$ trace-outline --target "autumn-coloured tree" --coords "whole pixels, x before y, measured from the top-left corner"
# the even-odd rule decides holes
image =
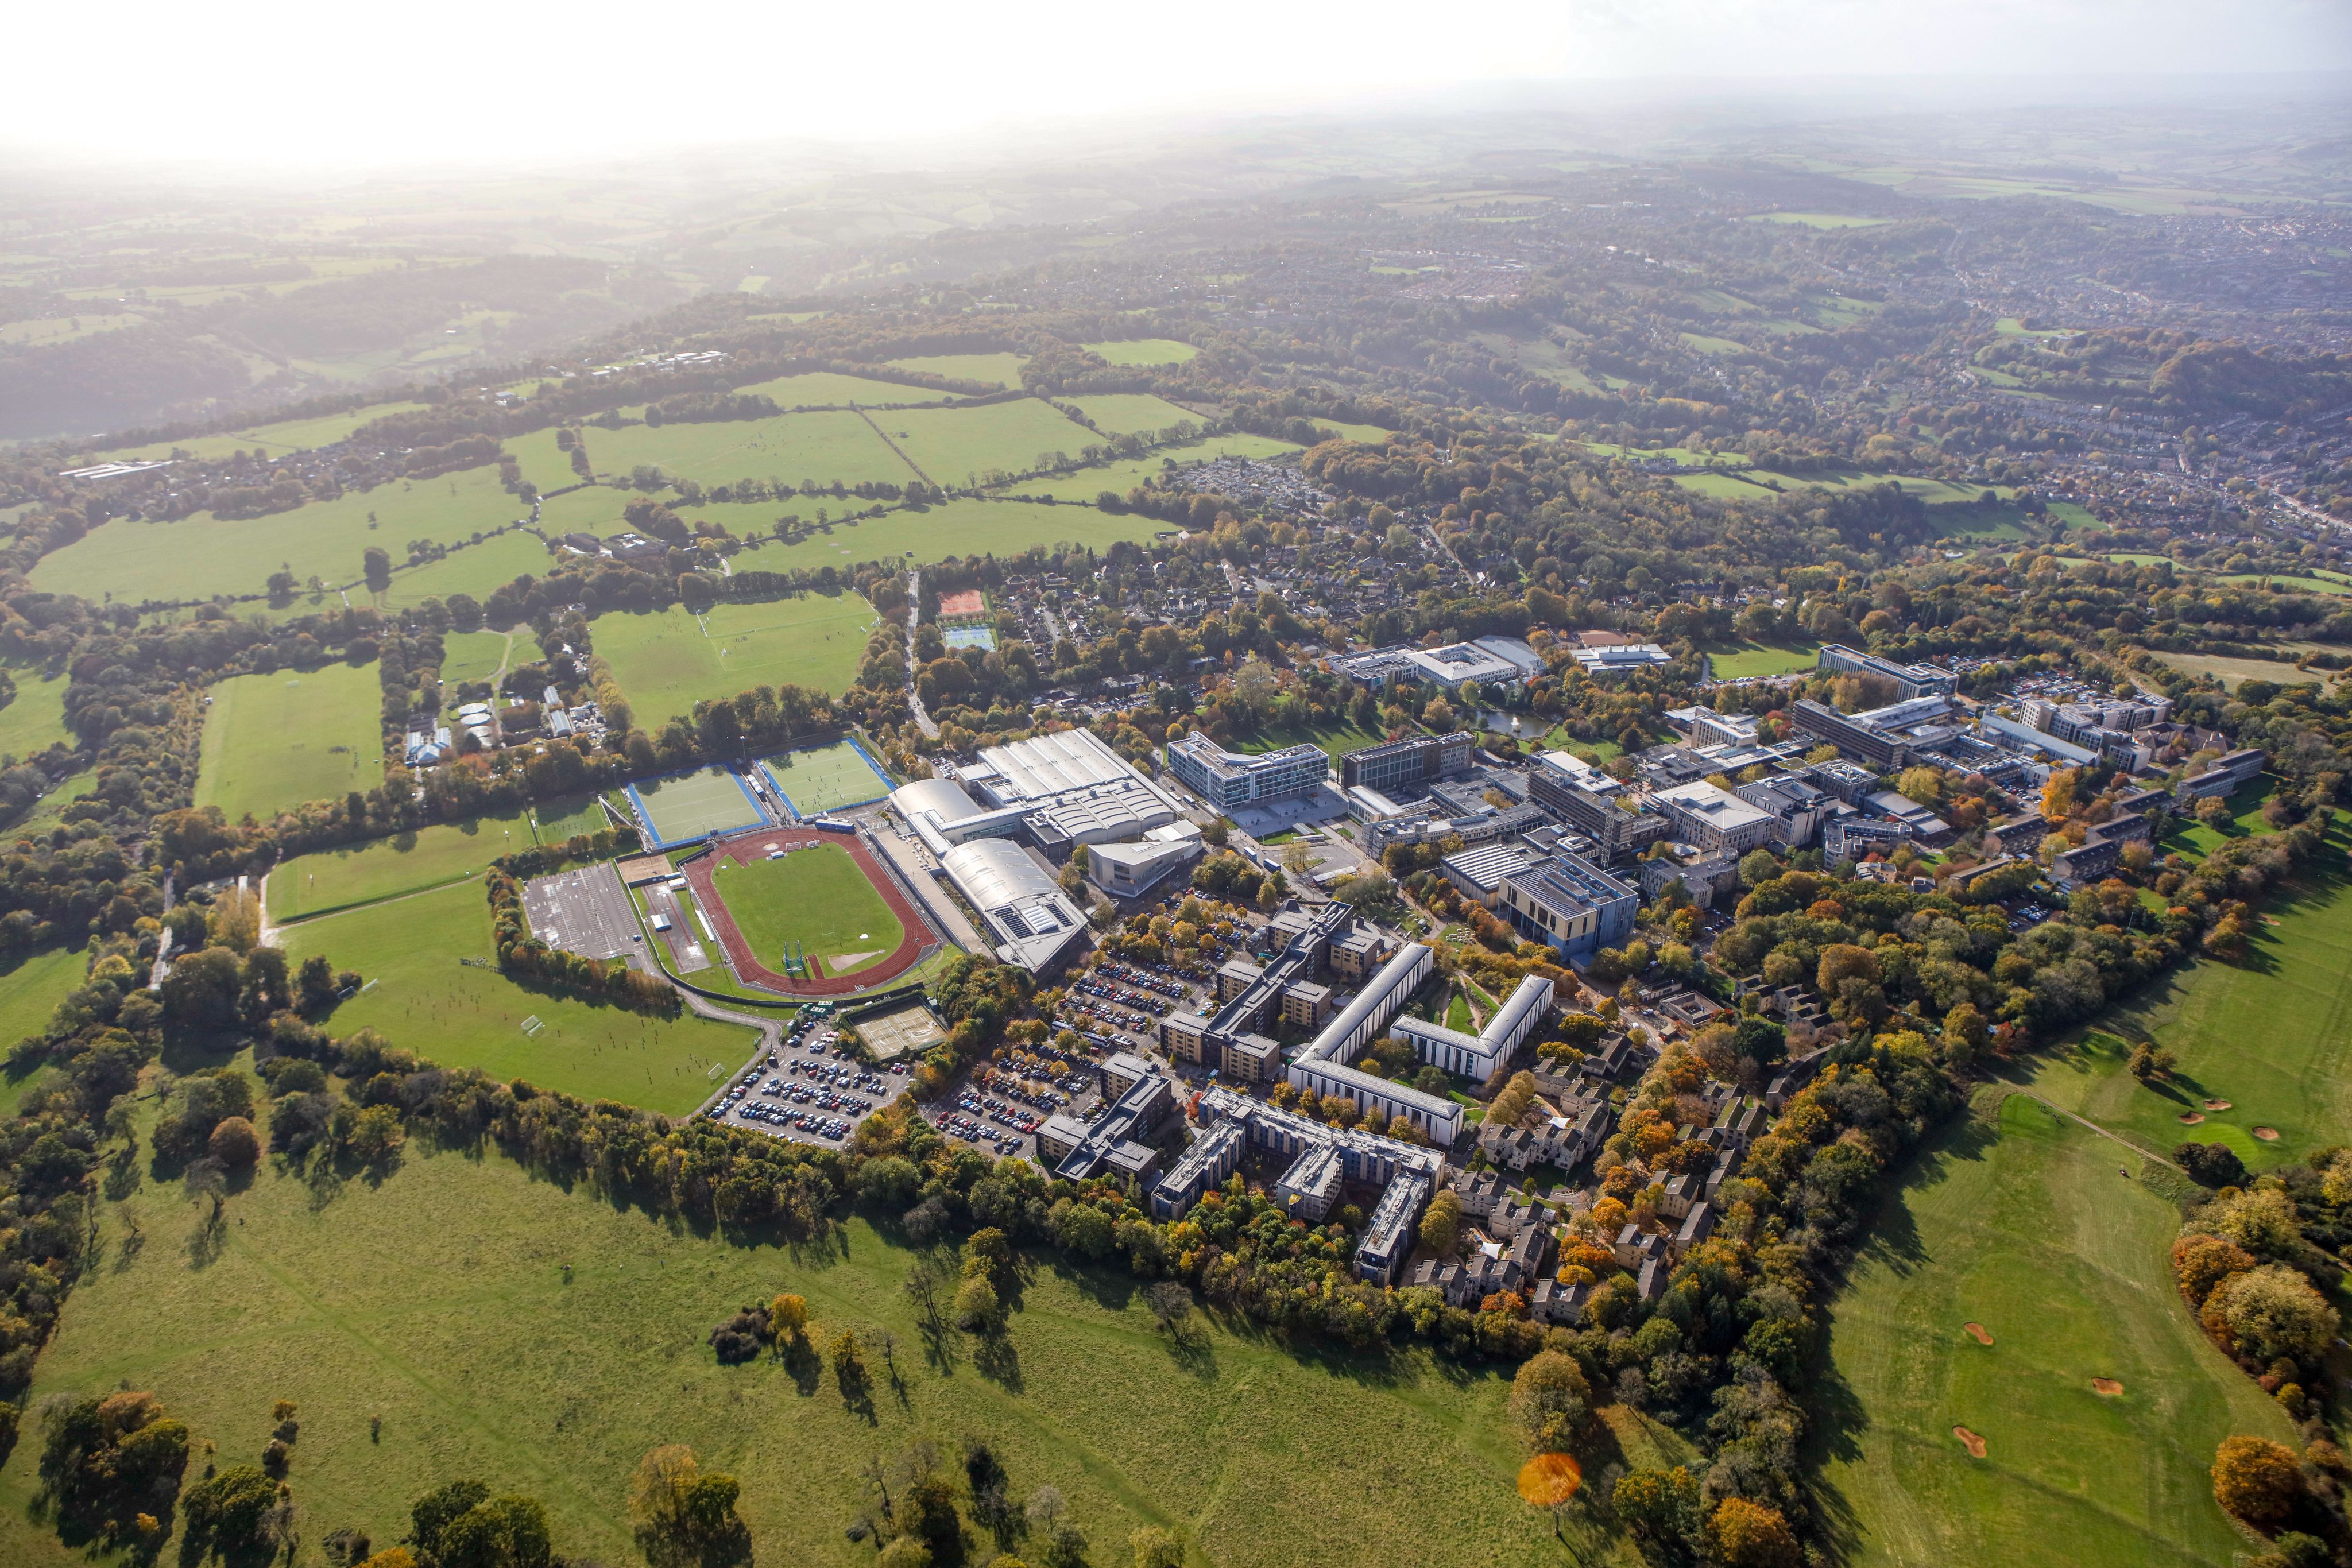
[[[1564,1452],[1570,1449],[1591,1416],[1591,1387],[1577,1361],[1560,1352],[1546,1350],[1523,1363],[1514,1379],[1509,1408],[1525,1441],[1536,1451]]]
[[[691,1448],[669,1444],[651,1450],[641,1462],[633,1479],[629,1507],[637,1542],[650,1568],[730,1568],[751,1561],[751,1534],[734,1510],[740,1488],[732,1475],[702,1472]]]
[[[1738,1497],[1726,1499],[1712,1516],[1711,1526],[1721,1559],[1730,1568],[1797,1568],[1805,1561],[1802,1550],[1780,1511]]]
[[[2221,1238],[2202,1233],[2181,1237],[2172,1247],[2171,1260],[2175,1278],[2185,1297],[2194,1305],[2200,1307],[2215,1287],[2230,1276],[2252,1269],[2257,1260],[2242,1249]]]
[[[786,1292],[774,1297],[769,1307],[772,1331],[778,1342],[797,1344],[805,1335],[810,1321],[807,1301],[800,1294]]]
[[[2215,1500],[2233,1516],[2257,1525],[2273,1525],[2290,1518],[2304,1497],[2304,1483],[2294,1454],[2281,1444],[2256,1437],[2239,1435],[2225,1438],[2219,1447],[2211,1470]]]

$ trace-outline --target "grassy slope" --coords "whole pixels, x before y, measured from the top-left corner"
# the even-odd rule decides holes
[[[811,595],[764,602],[719,604],[699,620],[678,606],[659,612],[607,613],[593,623],[594,645],[635,705],[638,725],[656,731],[667,717],[687,713],[697,699],[730,696],[755,685],[790,683],[833,693],[845,688],[854,679],[875,612],[857,594]]]
[[[2173,1564],[2226,1564],[2243,1543],[2211,1500],[2206,1472],[2215,1445],[2232,1431],[2289,1438],[2285,1416],[2202,1337],[2169,1281],[2166,1253],[2178,1220],[2172,1204],[2116,1169],[2140,1164],[2093,1133],[2013,1095],[1990,1126],[1973,1117],[1923,1155],[1881,1218],[1832,1313],[1830,1372],[1818,1395],[1829,1458],[1821,1482],[1831,1513],[1852,1539],[1852,1563],[1987,1563],[2155,1568]],[[1971,1460],[1950,1431],[1958,1423],[1988,1439],[1988,1458]],[[2110,1400],[2092,1391],[2094,1375],[2120,1379],[2126,1393]],[[1962,1327],[1980,1322],[1996,1342],[1982,1347]]]
[[[271,870],[266,885],[268,918],[277,923],[420,890],[479,873],[492,859],[534,843],[530,825],[522,812],[430,826],[360,844],[301,855]]]
[[[495,465],[426,479],[399,481],[262,517],[224,522],[203,511],[176,522],[112,520],[38,562],[33,574],[37,588],[99,599],[110,591],[118,599],[188,601],[220,593],[259,593],[268,576],[284,565],[301,581],[315,574],[331,583],[350,583],[361,578],[364,549],[381,547],[397,562],[406,559],[406,542],[420,537],[446,544],[501,527],[529,511],[501,488]]]
[[[799,941],[806,953],[822,958],[827,974],[850,973],[872,961],[837,966],[835,957],[858,952],[883,956],[895,951],[905,932],[847,851],[826,843],[772,861],[762,860],[741,865],[723,863],[715,873],[718,891],[757,956],[776,968],[787,941]]]
[[[559,1551],[635,1563],[623,1512],[630,1469],[656,1443],[681,1441],[745,1481],[741,1504],[760,1562],[844,1565],[872,1561],[842,1532],[866,1505],[857,1467],[925,1437],[951,1456],[968,1434],[985,1434],[1007,1465],[1015,1497],[1055,1484],[1103,1563],[1125,1561],[1128,1531],[1145,1521],[1176,1526],[1198,1542],[1196,1560],[1252,1568],[1299,1562],[1305,1543],[1346,1541],[1345,1560],[1364,1568],[1557,1563],[1549,1521],[1519,1503],[1511,1484],[1518,1456],[1503,1437],[1506,1381],[1406,1354],[1381,1359],[1295,1354],[1276,1341],[1210,1332],[1200,1353],[1176,1359],[1126,1276],[1040,1273],[1027,1285],[1003,1365],[984,1375],[961,1335],[946,1365],[929,1364],[899,1285],[910,1255],[859,1223],[823,1248],[733,1247],[527,1176],[507,1160],[413,1151],[380,1186],[358,1178],[316,1189],[268,1166],[235,1198],[218,1256],[195,1268],[187,1241],[199,1208],[153,1183],[131,1197],[147,1238],[127,1260],[110,1218],[108,1259],[75,1291],[34,1391],[152,1387],[229,1462],[258,1451],[274,1398],[297,1400],[302,1427],[289,1476],[310,1541],[350,1522],[386,1545],[404,1532],[408,1502],[431,1485],[468,1474],[544,1500]],[[871,1415],[846,1410],[830,1375],[806,1392],[776,1363],[717,1367],[703,1336],[737,1305],[788,1288],[805,1294],[820,1324],[891,1331],[906,1394],[895,1396],[877,1355]],[[41,1568],[73,1561],[26,1512],[39,1443],[22,1441],[0,1476],[0,1559]],[[1635,1426],[1623,1441],[1633,1458],[1660,1446],[1656,1430]],[[1579,1560],[1604,1560],[1587,1537]]]
[[[477,1065],[502,1079],[518,1077],[590,1098],[610,1097],[672,1114],[692,1111],[713,1088],[706,1073],[714,1061],[734,1068],[747,1059],[753,1038],[744,1030],[688,1016],[667,1021],[524,987],[492,968],[463,966],[460,957],[494,958],[488,902],[478,883],[469,882],[319,919],[288,929],[281,940],[293,963],[318,952],[380,984],[338,1007],[331,1027],[340,1035],[368,1025],[445,1066]],[[520,1025],[534,1015],[547,1026],[535,1036],[523,1035]]]
[[[38,666],[16,664],[7,670],[16,687],[16,696],[0,712],[0,756],[26,758],[45,751],[54,743],[75,744],[64,720],[63,701],[68,679],[66,675],[45,676]]]
[[[897,411],[876,418],[878,425],[908,457],[937,484],[963,486],[986,469],[998,468],[1017,472],[1036,466],[1039,455],[1055,451],[1072,455],[1104,438],[1069,419],[1042,400],[1030,398],[977,407]]]
[[[249,811],[259,821],[308,801],[373,788],[383,779],[378,717],[381,703],[377,667],[338,663],[302,672],[238,676],[215,685],[204,728],[194,804],[219,806],[233,822]]]

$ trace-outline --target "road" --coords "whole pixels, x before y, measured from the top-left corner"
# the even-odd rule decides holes
[[[915,648],[916,631],[919,622],[921,582],[919,569],[911,569],[908,574],[908,592],[909,605],[908,612],[906,695],[914,719],[926,737],[936,739],[940,734],[940,727],[929,715],[917,689],[916,677],[918,664]]]

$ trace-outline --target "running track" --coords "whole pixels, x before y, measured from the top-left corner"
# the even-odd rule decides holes
[[[874,988],[915,967],[925,948],[943,941],[908,900],[889,871],[880,865],[862,836],[797,829],[754,830],[716,845],[710,854],[698,857],[684,869],[689,883],[741,980],[788,995],[815,998],[838,997]],[[765,858],[771,843],[789,852],[827,843],[847,850],[902,926],[905,934],[899,946],[884,959],[845,976],[795,980],[758,961],[713,884],[715,870],[722,858],[747,865]]]

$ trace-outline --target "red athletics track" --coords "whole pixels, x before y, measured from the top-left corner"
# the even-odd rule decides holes
[[[915,967],[926,946],[943,941],[881,865],[860,835],[777,828],[752,831],[716,845],[709,854],[697,857],[684,868],[689,883],[741,980],[787,995],[814,998],[837,997],[874,988]],[[713,883],[715,869],[722,858],[745,865],[765,859],[770,844],[789,852],[831,843],[848,851],[906,932],[898,947],[885,958],[848,975],[797,981],[758,962]]]

